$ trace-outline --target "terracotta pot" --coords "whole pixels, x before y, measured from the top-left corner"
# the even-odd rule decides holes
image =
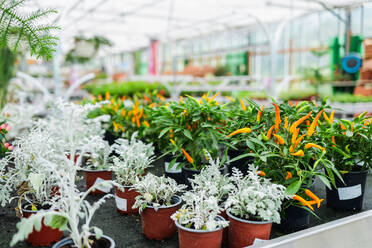
[[[124,186],[124,191],[122,191],[117,188],[115,190],[115,200],[118,211],[123,214],[127,214],[129,215],[138,213],[138,208],[132,208],[135,202],[135,197],[141,195],[131,186]]]
[[[272,222],[266,222],[252,221],[241,219],[232,215],[227,209],[227,214],[229,218],[229,229],[228,240],[229,248],[240,248],[248,246],[253,244],[256,238],[263,240],[268,240],[270,237]]]
[[[103,242],[101,243],[103,244],[98,244],[100,248],[115,248],[116,246],[116,245],[113,239],[105,235],[102,235],[101,239],[99,241]],[[68,238],[64,238],[64,239],[58,242],[51,247],[54,248],[72,248],[74,243],[73,243],[72,239]]]
[[[97,184],[105,180],[112,180],[112,172],[107,170],[84,170],[85,172],[86,186],[87,190],[95,184]],[[100,195],[105,194],[110,192],[110,189],[106,188],[102,186],[98,186],[98,188],[90,192],[90,194],[96,195]]]
[[[63,234],[63,232],[58,229],[54,229],[44,224],[44,218],[42,221],[42,225],[40,231],[36,231],[35,228],[34,228],[32,233],[29,234],[26,240],[29,243],[33,246],[49,246],[54,242],[58,241],[62,238]],[[37,211],[27,210],[22,207],[24,218],[28,218],[32,215],[37,213]]]
[[[76,164],[79,157],[79,154],[75,154],[74,160],[74,164]],[[67,158],[68,159],[70,160],[70,153],[68,152],[65,154]]]
[[[216,248],[221,248],[222,243],[222,239],[223,229],[222,227],[218,229],[212,231],[198,230],[187,228],[181,225],[176,221],[175,223],[178,229],[179,248]],[[222,217],[218,216],[219,219],[224,220]]]
[[[169,217],[173,214],[178,210],[180,205],[182,201],[180,197],[174,196],[172,199],[173,204],[171,206],[161,207],[156,211],[153,207],[147,207],[141,214],[142,226],[142,230],[145,236],[150,239],[161,240],[172,237],[176,232],[176,227],[173,220]]]
[[[228,242],[228,227],[225,227],[223,230],[223,238],[222,240],[223,244],[227,244]],[[228,218],[228,217],[226,213],[226,211],[222,211],[220,214],[220,216],[222,216],[226,221]]]

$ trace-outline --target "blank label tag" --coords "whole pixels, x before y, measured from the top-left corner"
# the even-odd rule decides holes
[[[99,185],[98,186],[95,188],[103,192],[107,193],[111,190],[110,189],[109,187],[102,186],[104,185],[100,185],[97,184],[100,184],[106,180],[103,179],[98,177],[95,182],[94,184],[95,185],[93,186]]]
[[[169,173],[181,173],[182,171],[182,169],[181,168],[177,168],[179,163],[177,163],[177,162],[173,164],[172,168],[169,168],[169,164],[170,164],[169,162],[165,162],[165,171]]]
[[[254,243],[253,241],[253,245],[258,244],[264,243],[266,240],[258,239],[260,238],[255,238]]]
[[[342,200],[348,200],[356,198],[362,195],[362,191],[361,184],[359,184],[354,186],[348,187],[339,187],[338,189],[339,199]]]
[[[123,211],[127,211],[127,200],[123,198],[121,198],[116,195],[115,196],[115,201],[118,209]]]

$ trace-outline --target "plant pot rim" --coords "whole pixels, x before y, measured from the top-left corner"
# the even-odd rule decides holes
[[[108,169],[110,168],[98,170],[83,168],[81,168],[82,171],[87,172],[112,172],[112,171]]]
[[[182,202],[182,201],[181,197],[180,197],[176,195],[172,196],[172,199],[175,198],[177,199],[177,202],[171,205],[167,206],[161,206],[157,208],[159,209],[165,209],[172,208],[176,206],[181,204]],[[152,206],[146,206],[146,208],[149,208],[154,209],[154,207]]]
[[[185,227],[181,225],[178,221],[174,221],[176,225],[179,229],[181,229],[185,231],[196,233],[210,233],[218,231],[224,228],[225,227],[220,227],[216,229],[212,230],[198,230]],[[222,216],[218,215],[217,216],[216,218],[222,221],[226,221],[225,220]]]
[[[202,170],[196,170],[193,168],[189,168],[186,166],[184,166],[181,168],[188,171],[192,171],[197,172]],[[223,166],[218,168],[220,170],[226,169],[227,167],[227,166],[225,163]]]
[[[255,221],[242,219],[238,217],[237,217],[230,213],[229,209],[225,211],[227,212],[225,213],[229,216],[228,217],[240,222],[251,224],[269,224],[274,222],[271,221]]]
[[[121,185],[121,187],[129,189],[134,188],[134,186],[133,185],[127,186]],[[115,188],[115,189],[121,191],[116,185]]]
[[[65,245],[72,244],[73,244],[73,242],[71,238],[69,237],[67,237],[59,241],[52,246],[52,248],[59,248]],[[111,237],[104,235],[102,235],[101,238],[105,238],[105,239],[109,240],[109,241],[111,244],[109,248],[113,248],[116,247],[116,243],[115,242]]]

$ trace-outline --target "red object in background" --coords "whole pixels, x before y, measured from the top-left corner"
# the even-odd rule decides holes
[[[104,180],[112,180],[112,173],[111,171],[103,170],[97,171],[89,170],[85,170],[86,188],[87,190],[94,185],[97,179],[100,178]],[[104,192],[98,189],[95,190],[90,192],[90,194],[95,195],[99,195],[106,194],[106,192]]]
[[[194,232],[190,230],[192,229],[181,227],[177,224],[178,228],[179,248],[199,248],[203,247],[214,248],[221,248],[222,242],[223,229],[222,228],[215,231]]]
[[[156,75],[157,73],[157,52],[159,44],[159,41],[157,40],[151,40],[151,43],[149,53],[149,74],[152,75]]]
[[[27,237],[26,241],[32,245],[33,246],[49,246],[52,244],[51,243],[59,241],[62,237],[63,236],[63,232],[58,229],[53,229],[50,227],[45,225],[44,222],[44,218],[42,221],[42,226],[40,230],[41,231],[36,231],[35,228],[34,228],[32,233]],[[32,215],[37,213],[37,211],[26,210],[24,209],[22,210],[23,212],[24,218],[28,218]]]
[[[122,191],[117,188],[115,190],[115,198],[117,209],[121,214],[126,214],[130,215],[138,213],[138,208],[132,208],[135,202],[135,197],[140,195],[137,191],[133,190],[133,187],[124,186],[124,191]]]

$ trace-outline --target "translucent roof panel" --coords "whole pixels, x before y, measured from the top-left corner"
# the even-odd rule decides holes
[[[258,20],[263,23],[274,22],[327,8],[331,9],[360,4],[368,1],[356,0],[236,0],[62,0],[32,0],[27,3],[24,9],[31,10],[38,8],[53,8],[58,11],[58,15],[53,17],[51,21],[56,21],[61,28],[60,36],[64,50],[70,49],[73,44],[73,38],[77,35],[83,35],[89,37],[95,35],[102,35],[114,42],[114,47],[106,51],[113,52],[126,51],[148,46],[150,39],[171,40],[185,38],[207,33],[239,27],[252,25]]]

